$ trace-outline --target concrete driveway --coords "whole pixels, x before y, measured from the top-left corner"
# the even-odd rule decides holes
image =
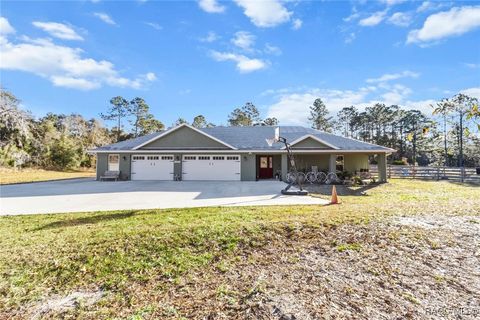
[[[329,202],[325,200],[308,196],[282,196],[279,191],[285,187],[284,182],[274,181],[242,182],[224,181],[184,181],[180,182],[166,181],[138,181],[100,182],[90,179],[76,179],[69,180],[0,186],[0,215],[34,214],[132,209],[177,208],[213,206],[246,206],[269,205],[308,205],[312,204],[321,205]]]

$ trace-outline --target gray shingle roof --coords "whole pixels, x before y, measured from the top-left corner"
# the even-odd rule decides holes
[[[270,147],[265,139],[273,137],[275,127],[269,126],[241,127],[229,127],[219,126],[217,127],[199,129],[202,131],[240,150],[278,150],[285,146],[281,143],[275,143]],[[292,142],[306,135],[312,135],[331,145],[335,146],[340,150],[363,150],[367,151],[372,150],[380,150],[391,151],[391,149],[373,144],[368,143],[324,132],[309,128],[298,126],[280,126],[280,136],[286,138],[288,142]],[[135,147],[165,132],[161,131],[133,139],[116,143],[98,148],[93,151],[122,150],[131,150]]]

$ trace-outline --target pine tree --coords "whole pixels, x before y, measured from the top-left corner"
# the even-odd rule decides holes
[[[312,128],[323,131],[327,132],[331,132],[332,128],[332,122],[331,124],[332,117],[328,117],[329,113],[325,105],[321,99],[317,98],[314,102],[312,106],[310,106],[310,117],[308,118],[312,124]]]

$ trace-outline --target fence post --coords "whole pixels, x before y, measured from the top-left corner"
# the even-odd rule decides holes
[[[388,178],[390,179],[391,178],[391,174],[392,166],[390,163],[388,166]]]
[[[465,168],[463,165],[461,168],[461,181],[463,184],[465,177]]]

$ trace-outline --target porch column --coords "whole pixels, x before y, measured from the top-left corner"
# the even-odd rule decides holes
[[[336,161],[337,155],[335,154],[330,154],[329,157],[329,172],[336,172]]]
[[[386,154],[384,153],[379,153],[381,154],[377,154],[377,161],[379,178],[379,182],[387,182],[387,169]]]
[[[287,154],[282,154],[281,157],[281,177],[282,181],[286,181],[286,175],[288,172],[288,159]]]

